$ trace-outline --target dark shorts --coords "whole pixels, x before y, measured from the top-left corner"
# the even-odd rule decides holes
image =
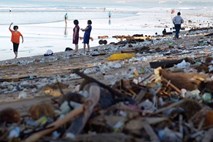
[[[88,35],[84,36],[83,41],[84,44],[89,44],[89,42],[90,36],[86,36]]]
[[[13,52],[18,52],[18,50],[19,44],[15,43],[13,43]]]

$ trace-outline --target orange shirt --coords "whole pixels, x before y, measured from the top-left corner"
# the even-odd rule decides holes
[[[20,36],[22,36],[22,34],[18,31],[11,31],[12,35],[11,38],[11,42],[19,44],[20,42]]]

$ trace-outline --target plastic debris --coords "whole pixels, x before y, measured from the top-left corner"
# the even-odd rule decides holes
[[[129,59],[135,56],[135,54],[127,53],[115,53],[117,54],[112,54],[111,56],[106,59],[109,61],[113,61],[120,60]]]

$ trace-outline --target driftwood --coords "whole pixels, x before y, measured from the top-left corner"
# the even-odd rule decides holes
[[[149,40],[153,38],[150,36],[141,36],[143,35],[139,36],[131,36],[127,35],[129,36],[121,35],[115,35],[117,36],[112,36],[112,38],[115,38],[121,41],[126,40],[130,41],[131,40],[142,40],[140,41]]]
[[[70,127],[67,131],[67,133],[71,133],[75,135],[80,134],[88,120],[92,113],[94,108],[97,104],[100,98],[100,89],[97,85],[93,84],[89,84],[84,88],[89,87],[90,87],[89,90],[89,98],[88,96],[87,100],[90,101],[90,105],[88,105],[88,107],[84,112],[83,114],[82,114],[77,118],[73,121]]]
[[[146,94],[148,90],[146,89],[141,89],[140,91],[134,98],[137,103],[140,103]]]
[[[210,34],[206,34],[205,36],[213,36],[213,33],[208,33]]]
[[[196,31],[208,30],[213,29],[213,27],[198,27],[194,28],[191,28],[189,31],[189,32]]]
[[[23,79],[28,79],[31,77],[29,76],[17,76],[19,77],[15,77],[11,78],[12,77],[8,78],[2,78],[1,77],[0,82],[17,82]]]
[[[102,36],[98,36],[98,39],[106,39],[110,37],[108,35],[104,35]]]
[[[142,129],[143,127],[144,129],[144,123],[142,122],[146,121],[146,123],[150,124],[148,125],[153,125],[164,122],[164,121],[168,121],[170,119],[166,117],[147,117],[143,118],[139,117],[134,119],[133,119],[128,122],[125,126],[125,129],[131,132],[132,131],[138,130],[138,131]]]
[[[159,109],[155,112],[153,113],[155,114],[163,112],[171,108],[178,106],[184,102],[186,100],[182,100],[176,103],[174,103],[166,107],[164,107],[160,109]]]
[[[136,51],[134,50],[122,50],[121,53],[136,53]]]
[[[84,107],[86,106],[81,106],[81,107],[76,109],[72,111],[63,118],[64,119],[59,119],[53,123],[48,126],[49,129],[46,129],[42,131],[36,133],[27,138],[24,142],[35,142],[39,140],[41,138],[49,134],[63,125],[71,121],[77,116],[84,112]]]
[[[143,122],[143,124],[144,128],[148,135],[150,136],[151,142],[160,142],[159,138],[158,137],[150,125],[145,119]]]
[[[102,87],[106,89],[111,93],[117,96],[118,97],[127,98],[131,98],[127,96],[126,96],[122,93],[121,93],[118,91],[114,89],[109,86],[104,84],[105,83],[102,83],[99,81],[93,78],[88,76],[81,72],[78,71],[80,70],[73,70],[73,73],[75,73],[81,77],[89,81],[89,82],[93,82],[97,83],[100,87]]]
[[[97,54],[93,54],[90,56],[102,56],[107,54],[105,53],[101,53]]]
[[[177,64],[182,62],[183,60],[184,59],[180,59],[176,60],[163,60],[154,62],[150,62],[150,67],[153,68],[159,68],[157,67],[167,68],[172,67]]]

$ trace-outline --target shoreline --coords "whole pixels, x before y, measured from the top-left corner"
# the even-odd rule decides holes
[[[91,44],[92,47],[98,45],[98,36],[106,35],[110,36],[109,42],[117,42],[117,40],[110,37],[116,35],[128,35],[139,34],[154,35],[158,32],[159,36],[165,27],[169,33],[172,31],[171,29],[173,26],[171,19],[174,15],[171,15],[170,10],[162,10],[157,9],[153,10],[144,10],[136,14],[117,14],[112,13],[111,21],[108,18],[108,14],[107,12],[96,15],[92,11],[87,17],[82,15],[84,14],[78,12],[74,13],[67,13],[71,15],[68,21],[68,35],[64,36],[64,23],[62,20],[65,13],[61,12],[51,17],[50,16],[51,13],[46,12],[43,15],[34,13],[34,15],[30,15],[33,13],[20,13],[16,16],[15,12],[11,15],[5,16],[7,20],[3,21],[4,23],[8,21],[8,24],[11,20],[15,23],[18,24],[22,33],[25,38],[25,43],[20,45],[20,57],[32,55],[41,55],[45,53],[49,48],[54,52],[63,52],[67,46],[73,48],[72,41],[72,32],[73,28],[72,19],[79,19],[80,23],[80,27],[86,27],[86,19],[88,18],[93,20],[93,29],[91,37],[95,39]],[[210,11],[204,13],[203,10],[197,11],[194,14],[193,10],[182,10],[185,23],[183,27],[189,28],[196,27],[207,27],[209,22],[212,27],[212,21],[211,17],[213,16]],[[0,42],[2,43],[0,47],[1,56],[1,60],[3,59],[13,58],[13,54],[11,51],[12,46],[10,42],[10,34],[8,31],[8,25],[2,25],[1,27],[3,37],[1,35]],[[19,25],[20,22],[25,22],[27,23],[35,21],[41,23],[43,23],[38,21],[50,21],[56,19],[60,19],[61,22],[48,23],[42,24],[29,24]],[[83,32],[80,32],[80,36],[82,36]],[[79,46],[82,47],[82,46],[79,42]],[[43,20],[42,17],[46,17]]]
[[[208,33],[212,33],[210,32],[213,31],[213,27],[195,28],[197,27],[190,29],[186,31],[185,30],[181,32],[181,40],[183,37],[183,39],[188,36],[190,36],[191,35],[186,33],[191,33],[192,36],[203,36]],[[3,62],[10,62],[18,60],[30,60],[28,59],[34,60],[39,58],[42,59],[42,58],[48,58],[48,55],[47,57],[44,56],[44,54],[42,55],[37,55],[25,57],[19,57],[16,59],[12,59],[0,60],[0,63],[1,65],[5,63]],[[49,56],[51,58],[52,57],[60,57],[64,56],[65,59],[70,57],[76,54],[73,48],[70,49],[73,49],[73,50],[69,51],[65,51],[55,52],[53,50],[53,56]],[[103,45],[99,45],[91,47],[90,48],[90,53],[91,55],[93,51],[97,51],[99,48],[100,52],[106,48],[110,48],[113,46],[118,46],[115,44],[121,44],[119,43],[123,41],[121,40],[116,43],[117,42],[112,42],[112,44]],[[157,36],[150,36],[152,37],[156,40],[155,41],[163,39],[168,40],[173,40],[173,33],[172,35],[168,35],[164,37],[164,36],[161,35]],[[142,42],[141,41],[141,46],[146,46],[147,41],[149,45],[153,44],[150,41],[146,40]],[[78,55],[79,57],[83,55],[83,48],[84,47],[78,49],[77,57]],[[123,36],[125,37],[125,35],[117,35],[118,37]],[[111,54],[112,54],[112,52],[108,53]],[[12,54],[13,54],[12,50],[11,53]],[[125,43],[128,44],[128,43],[129,42]],[[115,35],[114,38],[116,37]],[[136,33],[135,35],[137,35]],[[139,33],[138,35],[140,35]],[[127,36],[129,36],[128,34]]]

